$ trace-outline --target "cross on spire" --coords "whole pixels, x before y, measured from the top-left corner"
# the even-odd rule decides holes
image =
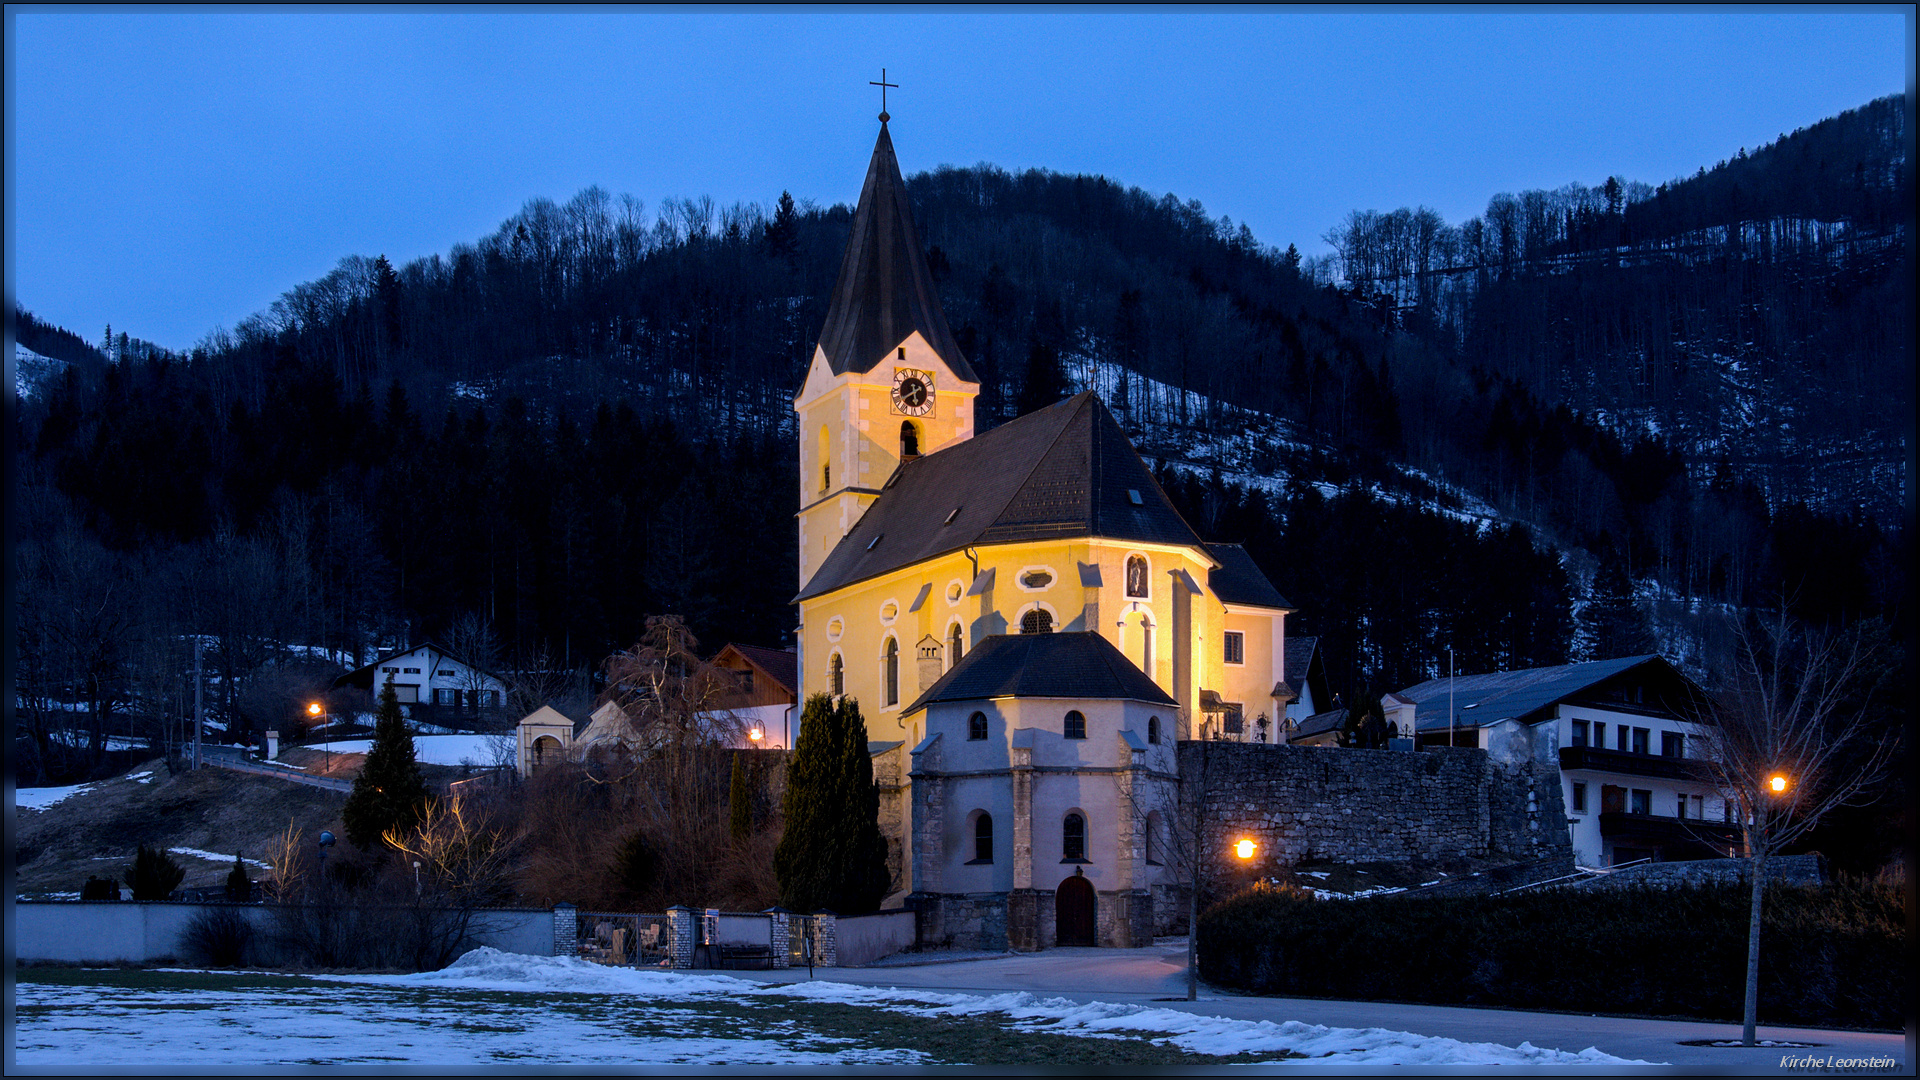
[[[882,109],[878,119],[883,123],[889,122],[890,118],[886,106],[886,91],[889,87],[898,88],[898,84],[893,84],[887,81],[886,69],[883,67],[881,80],[877,82],[872,81],[868,84],[882,87]]]

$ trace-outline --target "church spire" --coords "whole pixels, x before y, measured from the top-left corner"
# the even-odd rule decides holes
[[[979,382],[951,334],[914,227],[904,184],[884,116],[854,217],[851,234],[818,343],[834,374],[869,371],[917,330],[955,376],[968,382]]]

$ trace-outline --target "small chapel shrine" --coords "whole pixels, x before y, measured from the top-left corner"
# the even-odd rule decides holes
[[[800,441],[798,648],[800,699],[819,692],[855,697],[865,718],[883,791],[882,822],[898,860],[895,897],[921,908],[926,936],[1025,950],[1070,944],[1145,945],[1173,913],[1165,854],[1180,739],[1276,740],[1304,674],[1285,671],[1287,602],[1239,546],[1203,543],[1167,498],[1103,402],[1086,392],[978,434],[972,412],[980,381],[950,332],[922,251],[884,113],[828,313],[795,407]]]

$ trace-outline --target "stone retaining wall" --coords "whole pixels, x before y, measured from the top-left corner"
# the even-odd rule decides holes
[[[1662,888],[1697,885],[1744,883],[1750,881],[1750,862],[1743,858],[1715,859],[1650,863],[1621,869],[1577,883],[1577,887],[1588,888],[1647,886]],[[1823,859],[1818,853],[1794,856],[1777,856],[1767,860],[1765,874],[1768,882],[1801,885],[1821,885],[1828,879]]]
[[[1557,769],[1530,762],[1496,762],[1482,749],[1435,747],[1418,752],[1185,741],[1179,747],[1181,816],[1204,822],[1202,850],[1213,853],[1228,878],[1317,858],[1341,862],[1423,862],[1459,858],[1509,857],[1518,860],[1571,856],[1567,831],[1552,824],[1564,820]],[[1240,839],[1252,839],[1258,847],[1250,869],[1229,852]]]

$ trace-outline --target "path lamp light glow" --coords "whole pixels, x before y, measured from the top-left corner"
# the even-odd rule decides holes
[[[756,725],[750,729],[748,736],[751,742],[758,743],[764,739],[765,733],[762,727]]]
[[[1257,846],[1254,841],[1247,839],[1241,839],[1235,846],[1235,851],[1238,857],[1243,860],[1249,860],[1254,856]]]
[[[330,718],[328,722],[320,725],[323,735],[323,751],[325,755],[323,769],[323,775],[330,775],[331,756],[330,751]],[[324,706],[318,700],[308,703],[307,712],[310,717],[319,718],[325,713]]]
[[[1784,794],[1788,789],[1790,785],[1788,778],[1784,774],[1776,773],[1768,778],[1767,787],[1771,794],[1778,795]]]

